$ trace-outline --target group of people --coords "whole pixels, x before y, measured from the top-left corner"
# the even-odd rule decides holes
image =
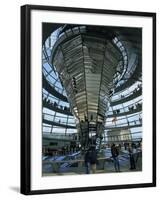
[[[97,154],[96,150],[94,146],[91,146],[86,152],[84,157],[86,173],[87,174],[94,173],[92,174],[96,173],[96,167],[98,163]],[[113,159],[114,167],[115,171],[117,172],[121,172],[120,167],[119,157],[121,146],[121,145],[116,146],[114,143],[111,146],[111,158]],[[134,143],[130,144],[127,147],[128,154],[129,156],[130,170],[134,170],[136,169],[136,165],[138,157],[137,158],[136,148]]]
[[[135,88],[132,92],[131,95],[132,94],[134,94],[142,88],[142,85],[140,84],[138,84],[137,88]],[[126,95],[127,95],[128,96],[131,94],[128,94],[123,95],[125,94],[121,94],[120,98],[121,96],[121,100],[122,99],[126,97]]]
[[[141,109],[142,107],[142,103],[137,103],[134,105],[128,106],[128,111],[132,111],[133,113],[134,109]],[[121,113],[121,109],[116,109],[118,110],[113,110],[113,113],[114,115],[119,114]]]
[[[59,156],[67,155],[78,152],[79,150],[80,152],[80,148],[79,145],[75,144],[69,144],[71,145],[67,145],[60,148],[56,150],[51,148],[44,148],[43,151],[43,155],[46,156],[56,156],[54,155]]]
[[[128,107],[129,112],[130,111],[134,111],[134,109],[141,109],[142,107],[142,103],[137,103],[134,105],[132,105]]]
[[[132,144],[128,144],[128,146],[124,148],[127,150],[128,150],[129,159],[130,163],[130,170],[132,170],[136,169],[136,164],[138,159],[136,151],[136,146],[133,142]],[[111,149],[111,154],[113,159],[115,171],[118,172],[120,172],[119,154],[119,146],[117,146],[114,144],[112,144]]]
[[[69,144],[71,145],[63,146],[61,149],[61,153],[62,155],[66,155],[80,151],[80,149],[79,145]]]
[[[58,108],[65,111],[70,111],[70,108],[66,106],[58,105],[57,102],[54,102],[54,103],[49,100],[51,99],[44,98],[43,101],[45,105],[46,103],[50,105],[51,106]]]
[[[121,112],[120,109],[116,109],[118,110],[114,110],[113,113],[114,114],[119,114]]]

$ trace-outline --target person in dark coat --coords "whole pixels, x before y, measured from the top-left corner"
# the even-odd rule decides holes
[[[119,155],[119,151],[117,147],[116,148],[115,144],[112,144],[111,148],[111,152],[114,163],[114,167],[116,172],[120,172],[120,166],[118,157]]]
[[[95,147],[96,146],[92,146],[91,148],[90,155],[90,164],[92,173],[96,173],[97,157],[97,153]]]
[[[84,159],[85,163],[86,174],[90,174],[90,154],[89,149],[88,149],[85,154],[85,155]]]
[[[92,171],[92,173],[96,173],[97,156],[97,154],[96,150],[94,146],[92,146],[92,148],[91,146],[87,152],[86,152],[85,156],[85,160],[86,174],[90,174],[90,171]]]

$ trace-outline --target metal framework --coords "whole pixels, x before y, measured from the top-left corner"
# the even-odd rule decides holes
[[[66,129],[71,128],[70,134],[73,132],[72,125],[76,125],[79,138],[78,139],[84,148],[93,143],[96,143],[97,138],[105,139],[108,130],[116,128],[120,131],[120,127],[136,128],[142,126],[142,120],[140,123],[142,106],[137,108],[136,106],[141,100],[142,89],[139,80],[141,76],[141,32],[139,29],[125,30],[122,28],[117,29],[112,27],[76,26],[78,25],[60,25],[49,37],[43,45],[43,74],[44,96],[45,102],[43,103],[44,107],[59,113],[66,115],[66,124],[58,123],[54,120],[50,122],[45,119],[44,121],[44,128],[48,124],[52,125],[52,132],[58,129],[65,128],[65,136],[67,133]],[[55,98],[62,100],[58,107],[54,107]],[[119,113],[115,113],[117,105],[124,103],[122,108],[118,107]],[[129,116],[133,114],[134,112],[136,117],[133,120],[129,120]],[[71,126],[69,123],[68,116],[73,114]],[[65,103],[70,110],[64,110],[63,106],[65,101]],[[50,112],[46,113],[43,113],[46,119]],[[129,107],[135,107],[134,110],[128,110]],[[111,100],[118,96],[117,101]],[[130,102],[130,104],[125,106],[125,102]],[[48,101],[46,104],[46,98],[50,101],[48,106]],[[113,120],[116,115],[116,120],[113,124]],[[137,98],[134,103],[130,101]],[[112,110],[108,110],[112,105]],[[122,123],[117,123],[120,119]],[[49,97],[45,97],[47,93]],[[126,95],[126,90],[129,93]],[[127,121],[123,123],[126,119]]]

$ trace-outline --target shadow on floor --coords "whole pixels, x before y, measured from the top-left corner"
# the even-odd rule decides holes
[[[20,188],[17,186],[18,187],[14,186],[10,186],[9,189],[17,193],[20,193]]]

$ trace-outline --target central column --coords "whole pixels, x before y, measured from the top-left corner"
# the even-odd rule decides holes
[[[85,27],[79,27],[77,32],[74,31],[75,28],[68,30],[60,36],[53,48],[52,55],[52,62],[55,67],[57,71],[61,81],[66,91],[68,100],[70,104],[71,110],[76,119],[76,124],[82,148],[87,148],[91,145],[100,145],[103,136],[105,124],[106,114],[109,105],[110,97],[113,91],[114,85],[113,83],[114,77],[117,71],[117,67],[121,57],[121,54],[117,47],[112,43],[112,40],[96,32],[87,31]]]

